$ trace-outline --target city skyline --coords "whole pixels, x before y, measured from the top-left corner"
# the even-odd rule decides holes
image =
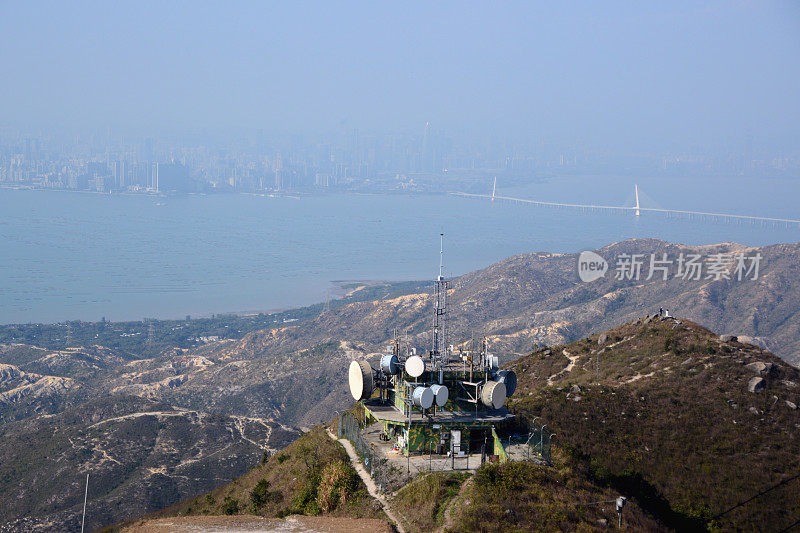
[[[515,144],[499,139],[463,143],[427,123],[417,135],[393,134],[362,134],[357,128],[331,136],[267,135],[262,128],[250,131],[250,135],[205,141],[114,136],[110,127],[105,133],[77,135],[67,141],[65,136],[38,136],[17,132],[0,132],[0,185],[105,192],[153,192],[304,191],[332,189],[408,192],[441,192],[457,190],[485,191],[488,181],[499,175],[505,186],[564,175],[648,173],[658,175],[800,177],[800,154],[772,153],[754,143],[753,136],[748,134],[736,145],[716,151],[690,150],[679,152],[610,153],[579,146],[558,146],[543,139],[537,144]]]

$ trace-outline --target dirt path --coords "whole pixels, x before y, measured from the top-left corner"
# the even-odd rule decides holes
[[[241,533],[246,532],[257,533],[391,533],[391,528],[385,520],[324,517],[290,516],[284,519],[266,518],[248,515],[236,515],[234,516],[195,516],[162,518],[136,523],[123,529],[123,533]]]
[[[399,533],[405,533],[402,523],[391,509],[387,501],[383,495],[378,492],[377,487],[373,480],[361,463],[351,443],[346,438],[338,439],[331,431],[325,428],[330,438],[339,442],[344,447],[350,458],[352,464],[366,486],[370,495],[380,503],[385,513],[394,524]]]
[[[571,372],[580,356],[576,355],[576,356],[571,355],[566,349],[562,349],[562,354],[569,360],[569,364],[563,369],[555,374],[551,375],[547,380],[547,386],[553,386],[553,380],[562,374],[566,372]]]
[[[454,520],[451,513],[461,500],[468,487],[472,482],[474,478],[470,477],[463,482],[457,494],[449,503],[444,513],[444,523],[438,530],[439,533],[444,533],[454,526]]]
[[[648,378],[652,377],[655,373],[655,371],[649,373],[644,375],[640,373],[638,373],[632,377],[623,382],[625,384],[629,384],[637,381],[643,378]]]

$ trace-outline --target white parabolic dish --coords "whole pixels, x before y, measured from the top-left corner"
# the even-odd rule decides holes
[[[421,386],[414,389],[412,395],[412,400],[415,405],[424,409],[428,409],[432,407],[434,400],[435,394],[430,388]]]
[[[414,378],[418,377],[422,375],[425,369],[425,364],[423,360],[420,356],[415,355],[408,357],[405,363],[405,369],[408,374]]]
[[[437,406],[442,407],[446,404],[449,396],[448,388],[443,385],[435,384],[430,387],[434,395]]]
[[[499,409],[505,403],[506,397],[506,387],[504,383],[495,381],[488,381],[483,387],[481,394],[481,399],[484,404],[485,405],[490,408]]]
[[[372,372],[370,365],[364,361],[354,361],[350,363],[348,374],[349,385],[351,394],[356,401],[367,398],[371,395],[374,388]]]

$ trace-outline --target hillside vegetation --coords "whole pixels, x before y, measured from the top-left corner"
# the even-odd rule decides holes
[[[800,445],[798,441],[800,389],[800,372],[762,348],[717,335],[687,320],[650,316],[570,344],[537,350],[508,365],[518,372],[519,384],[509,406],[526,422],[555,431],[552,466],[520,462],[484,465],[474,474],[439,472],[421,474],[390,497],[390,504],[408,531],[602,531],[615,527],[618,517],[614,502],[619,495],[629,498],[621,517],[626,529],[640,531],[670,531],[779,530],[793,523],[800,512]],[[264,517],[282,517],[291,514],[360,517],[381,515],[380,506],[369,497],[341,447],[317,428],[235,481],[204,495],[179,504],[156,516],[200,516],[252,514]]]
[[[704,328],[684,320],[647,318],[571,344],[539,350],[510,364],[521,378],[511,408],[529,420],[536,416],[557,434],[554,441],[561,452],[559,459],[593,482],[629,496],[666,526],[679,530],[730,529],[759,530],[766,524],[776,530],[789,525],[800,516],[800,415],[796,408],[800,400],[800,372],[774,355],[755,346],[721,339]]]
[[[242,476],[206,494],[193,498],[129,525],[167,516],[227,515],[251,515],[281,518],[291,515],[326,516],[360,518],[379,518],[388,520],[377,502],[369,495],[365,486],[351,465],[346,452],[340,444],[329,438],[322,427],[318,426],[281,451],[263,459],[261,463]]]
[[[265,449],[278,449],[305,429],[327,420],[352,403],[342,377],[351,359],[373,360],[399,330],[403,341],[424,351],[430,346],[431,297],[428,283],[355,284],[348,295],[324,305],[272,314],[161,321],[31,324],[0,327],[0,393],[0,452],[6,484],[40,483],[59,470],[60,493],[22,486],[25,498],[0,500],[0,527],[52,528],[73,525],[80,510],[85,471],[101,482],[90,488],[89,503],[101,512],[90,515],[92,528],[157,508],[241,476]],[[533,415],[549,414],[534,399],[567,394],[553,389],[577,383],[590,388],[584,395],[603,397],[590,378],[589,352],[577,350],[574,372],[555,375],[570,364],[562,345],[638,318],[663,306],[708,328],[768,348],[791,363],[800,360],[800,243],[753,248],[729,243],[706,246],[683,246],[650,239],[624,241],[597,250],[612,266],[605,278],[583,284],[576,275],[576,254],[535,253],[516,256],[453,280],[448,297],[448,333],[454,345],[486,334],[492,351],[506,363],[543,345],[556,346],[548,356],[523,357],[531,388],[554,386],[548,391],[536,391],[529,404],[518,406]],[[614,258],[624,254],[699,254],[740,253],[762,255],[758,280],[675,278],[675,264],[668,279],[618,280],[613,274]],[[679,365],[662,374],[636,361],[612,360],[625,343],[601,355],[601,388],[620,388],[619,399],[640,385],[682,376]],[[751,406],[771,417],[783,401],[783,393],[758,393],[758,407],[711,389],[706,392],[732,406],[739,426]],[[120,416],[138,416],[135,432],[115,431],[132,423],[130,419],[108,420],[106,402],[129,406]],[[668,501],[677,516],[714,515],[690,509],[692,497],[685,502]],[[645,359],[677,352],[654,340],[654,345],[638,356]],[[691,341],[675,350],[700,350],[696,358],[709,355],[706,341]],[[153,453],[123,453],[152,438]],[[47,441],[51,432],[64,451],[55,454]],[[673,411],[686,404],[686,396],[677,395]],[[200,457],[220,458],[199,469]],[[699,376],[722,370],[716,367],[696,370]],[[54,433],[53,426],[66,421],[72,426]],[[680,330],[671,330],[673,342],[682,343]],[[768,387],[782,387],[770,376],[764,376]],[[107,423],[109,440],[96,434]],[[778,478],[764,474],[758,482]],[[567,424],[553,415],[554,424]]]

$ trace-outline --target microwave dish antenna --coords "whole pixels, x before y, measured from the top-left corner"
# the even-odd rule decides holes
[[[392,353],[393,354],[385,354],[381,356],[380,363],[380,368],[384,375],[388,376],[395,375],[399,372],[400,368],[399,359],[396,354]]]
[[[435,397],[435,402],[438,407],[444,407],[449,397],[449,392],[447,387],[439,384],[435,384],[430,387]]]
[[[412,395],[412,401],[414,405],[423,409],[428,409],[432,407],[434,400],[434,394],[430,387],[425,387],[421,386],[414,389]]]
[[[349,367],[348,376],[350,391],[353,398],[357,401],[369,398],[374,390],[374,382],[372,369],[367,361],[357,361],[353,360]]]
[[[425,363],[421,356],[416,355],[412,355],[406,359],[405,366],[405,370],[411,377],[415,378],[420,377],[423,373],[425,369]]]
[[[503,370],[497,373],[497,381],[505,384],[506,388],[506,395],[509,397],[513,395],[515,391],[517,384],[517,377],[516,373],[512,370]]]
[[[506,398],[506,387],[504,383],[497,381],[488,381],[483,387],[481,391],[481,402],[487,407],[495,409],[501,408],[505,402]]]

